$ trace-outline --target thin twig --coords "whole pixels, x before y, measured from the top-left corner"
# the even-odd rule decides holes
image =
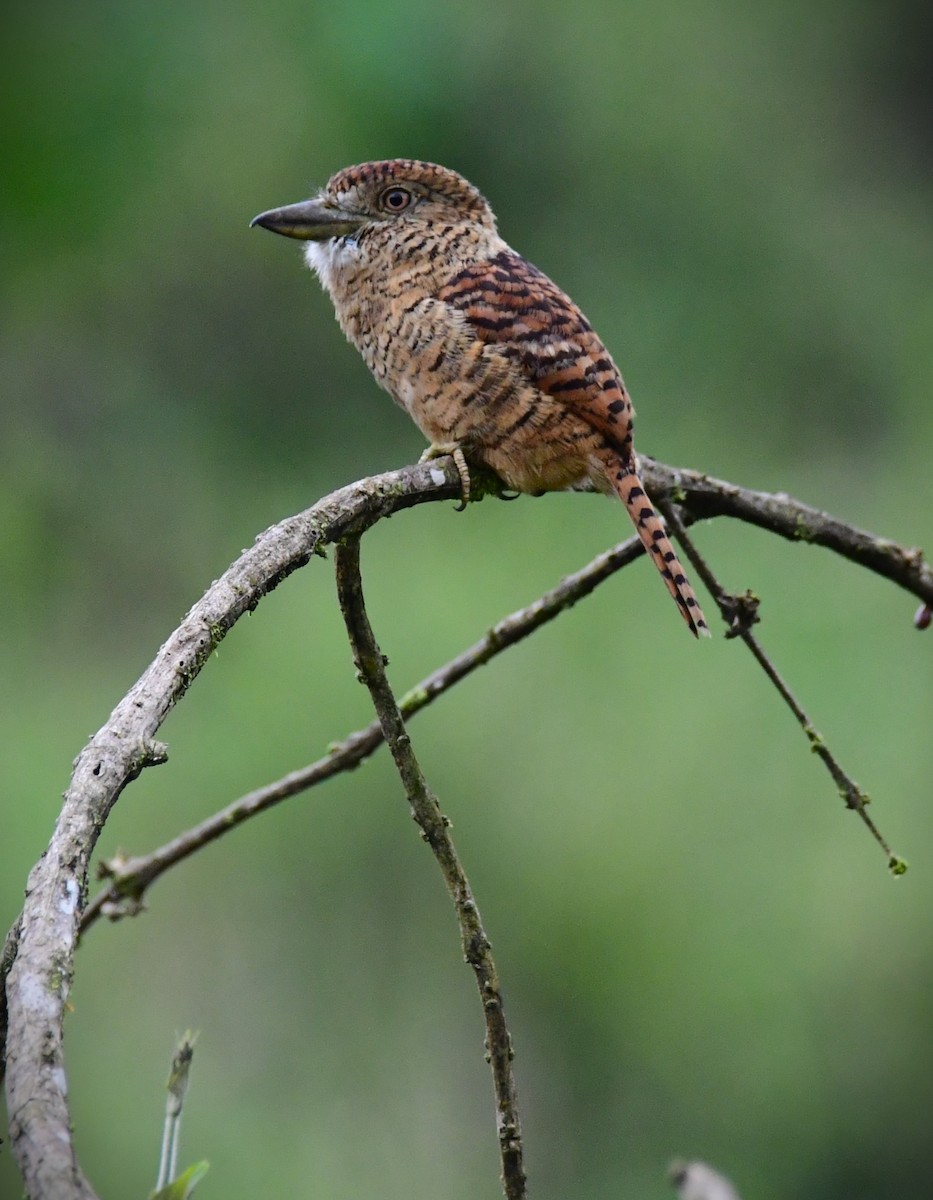
[[[726,592],[688,534],[675,506],[666,500],[660,500],[658,504],[672,532],[682,546],[687,557],[713,597],[728,628],[726,636],[743,641],[794,715],[808,739],[811,749],[825,765],[847,807],[856,812],[887,856],[889,869],[896,875],[903,874],[907,868],[906,861],[894,854],[867,810],[870,798],[843,768],[798,701],[751,629],[757,621],[758,599],[750,592],[737,596]]]
[[[479,911],[448,830],[448,823],[425,779],[411,745],[398,704],[389,685],[384,668],[386,662],[376,642],[365,607],[359,570],[359,539],[352,536],[335,548],[335,566],[338,595],[359,676],[368,688],[414,816],[441,869],[457,913],[465,958],[475,973],[486,1025],[486,1049],[493,1076],[497,1107],[497,1123],[504,1190],[508,1200],[520,1200],[526,1195],[521,1129],[512,1064],[512,1045],[505,1018],[498,976]]]
[[[195,1035],[189,1032],[182,1036],[173,1056],[167,1088],[167,1095],[160,1159],[155,1191],[163,1189],[176,1178],[182,1112],[190,1078],[190,1070],[193,1054]]]
[[[378,719],[363,729],[351,733],[332,747],[326,756],[269,784],[249,792],[149,854],[130,858],[115,856],[99,865],[98,876],[109,881],[88,903],[80,920],[82,936],[102,915],[114,920],[137,914],[143,907],[143,896],[156,879],[178,863],[248,819],[340,773],[355,768],[385,741]],[[527,606],[502,618],[477,642],[424,678],[397,701],[404,718],[412,717],[468,675],[526,637],[594,590],[600,583],[644,553],[641,541],[635,536],[599,556]]]

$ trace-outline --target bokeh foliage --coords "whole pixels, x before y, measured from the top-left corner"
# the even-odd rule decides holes
[[[756,486],[784,489],[907,544],[931,542],[933,252],[928,5],[851,0],[472,3],[50,3],[7,13],[3,43],[0,523],[3,533],[2,924],[13,920],[28,869],[45,844],[71,760],[188,606],[257,531],[348,480],[414,459],[422,443],[347,347],[293,246],[246,227],[255,211],[299,198],[346,163],[402,153],[458,167],[491,197],[505,237],[569,289],[617,355],[636,398],[642,450]],[[533,1197],[666,1195],[662,1168],[674,1153],[710,1157],[752,1197],[924,1195],[931,1105],[931,644],[910,628],[911,603],[889,586],[821,553],[720,523],[698,533],[726,583],[764,596],[764,638],[841,757],[876,800],[874,815],[913,869],[895,883],[742,649],[732,643],[692,646],[649,569],[635,568],[416,720],[412,733],[454,829],[495,945],[514,1029]],[[462,1198],[497,1194],[492,1108],[475,999],[439,880],[384,757],[238,832],[157,886],[143,919],[95,930],[81,950],[66,1043],[80,1155],[102,1196],[144,1195],[153,1182],[165,1068],[176,1029],[201,1030],[182,1153],[213,1162],[202,1195]],[[310,759],[369,714],[353,677],[327,565],[315,560],[234,631],[165,728],[172,759],[126,792],[100,849],[143,852],[248,788]],[[628,530],[612,504],[580,496],[407,513],[366,537],[363,566],[374,623],[401,689]],[[18,1194],[9,1155],[2,1156],[0,1192]]]

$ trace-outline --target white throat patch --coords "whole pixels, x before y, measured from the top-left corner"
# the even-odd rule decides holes
[[[331,292],[334,273],[358,258],[358,247],[351,237],[333,238],[324,241],[308,241],[305,245],[304,254],[307,265],[318,277],[322,285],[327,291]]]

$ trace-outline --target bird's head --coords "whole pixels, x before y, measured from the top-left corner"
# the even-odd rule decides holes
[[[321,191],[306,201],[261,213],[250,223],[299,240],[322,243],[346,238],[358,243],[375,235],[390,235],[399,250],[418,241],[402,236],[417,227],[438,229],[449,235],[456,226],[473,225],[495,235],[495,217],[481,193],[458,173],[435,164],[409,159],[391,159],[348,167],[335,174]]]

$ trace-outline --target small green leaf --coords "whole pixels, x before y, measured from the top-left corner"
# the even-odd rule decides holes
[[[150,1194],[149,1200],[189,1200],[196,1186],[208,1171],[209,1165],[205,1160],[191,1166],[183,1173],[165,1187],[156,1192]]]

